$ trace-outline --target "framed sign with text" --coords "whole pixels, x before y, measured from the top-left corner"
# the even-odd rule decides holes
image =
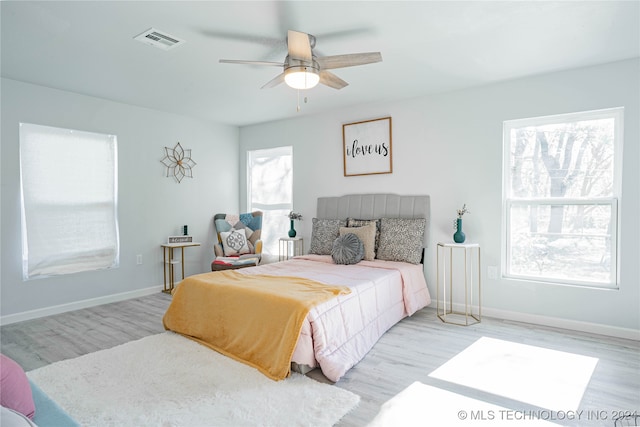
[[[343,124],[343,144],[344,176],[351,176],[392,173],[392,122],[391,117],[382,118],[347,124]]]
[[[180,236],[168,236],[168,244],[177,243],[192,243],[193,241],[193,237],[191,236],[182,235]]]

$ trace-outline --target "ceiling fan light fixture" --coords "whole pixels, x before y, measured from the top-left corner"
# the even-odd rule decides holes
[[[319,82],[320,78],[318,70],[307,66],[293,66],[288,68],[284,72],[284,79],[287,85],[295,89],[309,89],[315,87]]]

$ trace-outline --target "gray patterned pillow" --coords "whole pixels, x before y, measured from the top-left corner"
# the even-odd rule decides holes
[[[358,236],[352,233],[347,233],[336,238],[333,243],[331,255],[335,263],[344,265],[355,264],[361,261],[364,256],[364,246],[362,241],[358,237]]]
[[[371,223],[375,223],[376,228],[374,251],[377,252],[379,246],[380,230],[380,219],[363,219],[347,218],[347,227],[359,227],[366,226]]]
[[[408,263],[417,264],[421,262],[424,235],[426,224],[426,219],[422,218],[411,219],[401,218],[381,218],[381,226],[380,243],[376,257],[382,260],[408,262]]]
[[[312,234],[309,252],[310,254],[327,255],[331,255],[333,243],[339,235],[339,228],[346,226],[346,221],[337,219],[324,219],[312,218]]]

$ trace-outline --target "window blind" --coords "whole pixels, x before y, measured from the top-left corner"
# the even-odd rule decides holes
[[[24,123],[20,123],[21,220],[23,279],[28,279],[115,267],[119,264],[119,240],[117,210],[117,136]]]

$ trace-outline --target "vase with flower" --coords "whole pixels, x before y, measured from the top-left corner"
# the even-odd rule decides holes
[[[302,215],[293,211],[290,211],[288,215],[288,216],[290,220],[290,228],[288,232],[288,236],[291,238],[295,237],[297,233],[294,226],[295,225],[294,221],[297,220],[302,220]]]
[[[453,236],[454,243],[464,243],[466,238],[465,234],[462,229],[462,218],[465,213],[471,213],[466,207],[465,203],[462,208],[457,210],[458,216],[454,222],[454,229],[456,230]]]

